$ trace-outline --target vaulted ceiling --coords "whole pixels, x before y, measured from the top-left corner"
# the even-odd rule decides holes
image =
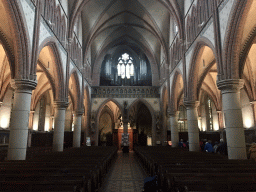
[[[149,59],[149,61],[155,65],[158,65],[164,57],[168,62],[168,54],[170,26],[170,20],[173,19],[179,27],[182,25],[181,18],[181,12],[180,8],[183,1],[178,2],[175,0],[69,0],[69,5],[71,24],[71,29],[75,24],[78,18],[81,14],[82,22],[83,46],[85,60],[90,59],[93,70],[99,70],[102,61],[107,53],[117,49],[129,50],[136,53],[141,52],[145,53]]]

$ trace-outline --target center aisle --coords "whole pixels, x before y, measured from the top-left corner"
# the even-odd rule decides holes
[[[119,151],[117,155],[119,155],[118,156],[111,169],[107,175],[103,184],[100,190],[98,191],[103,192],[141,192],[143,189],[144,178],[147,177],[147,176],[143,169],[139,164],[135,158],[135,154],[134,152],[126,153]]]

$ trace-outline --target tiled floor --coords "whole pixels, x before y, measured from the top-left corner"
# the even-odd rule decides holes
[[[100,192],[142,192],[143,188],[143,182],[145,177],[147,177],[146,174],[135,158],[135,156],[134,152],[126,153],[122,153],[122,151],[118,152],[118,156],[111,169],[107,175],[102,186],[100,190]]]

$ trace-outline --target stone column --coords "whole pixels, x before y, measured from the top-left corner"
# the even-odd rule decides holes
[[[30,111],[29,118],[29,129],[32,130],[33,130],[33,125],[34,115],[35,111]]]
[[[179,112],[178,111],[172,114],[170,114],[170,121],[171,131],[171,135],[172,147],[178,147],[179,139],[178,123],[178,116]]]
[[[240,99],[240,90],[243,86],[244,85],[244,81],[240,79],[230,79],[226,80],[218,81],[217,84],[218,88],[221,90],[222,94],[222,107],[224,115],[226,130],[226,134],[228,150],[228,155],[229,159],[245,159],[247,158],[246,154],[246,150],[244,130],[243,126],[242,113]]]
[[[123,121],[123,133],[128,133],[128,121],[129,120],[125,119]]]
[[[251,101],[250,103],[253,111],[254,125],[254,129],[256,126],[256,101]]]
[[[199,140],[199,130],[198,125],[197,112],[197,108],[199,104],[199,102],[197,101],[190,101],[192,102],[188,102],[184,103],[187,109],[187,117],[188,131],[189,147],[189,151],[200,151]]]
[[[82,121],[82,117],[83,111],[76,111],[74,114],[74,124],[73,139],[73,147],[80,147],[81,139],[81,131]]]
[[[11,86],[15,89],[14,94],[13,108],[12,109],[10,124],[10,130],[9,143],[7,159],[10,160],[25,160],[26,158],[27,141],[28,137],[28,127],[30,110],[31,100],[32,90],[36,87],[37,83],[35,81],[29,80],[11,80]]]
[[[56,101],[54,104],[55,108],[54,123],[54,128],[53,145],[53,151],[63,151],[64,137],[65,118],[65,114],[67,106],[68,106],[68,102],[62,101]]]

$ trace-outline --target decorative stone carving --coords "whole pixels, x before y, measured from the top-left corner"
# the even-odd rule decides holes
[[[12,79],[10,83],[11,83],[11,85],[15,90],[30,91],[35,89],[37,84],[37,81],[26,79]]]
[[[54,103],[54,107],[60,109],[62,108],[65,109],[67,108],[69,103],[66,101],[55,101]]]
[[[244,80],[242,79],[227,79],[225,80],[217,81],[218,90],[219,88],[222,92],[223,93],[236,92],[240,90],[242,87],[243,89],[244,84]]]
[[[84,113],[84,109],[80,109],[76,111],[73,111],[73,114],[77,116],[82,116]]]
[[[197,108],[200,104],[200,102],[198,101],[185,101],[184,104],[187,108],[195,108],[193,107]]]
[[[92,87],[92,98],[135,98],[160,98],[160,96],[159,87],[146,86],[136,87],[136,88],[128,86],[123,88],[112,86],[114,87],[107,87],[101,86],[99,87]]]

